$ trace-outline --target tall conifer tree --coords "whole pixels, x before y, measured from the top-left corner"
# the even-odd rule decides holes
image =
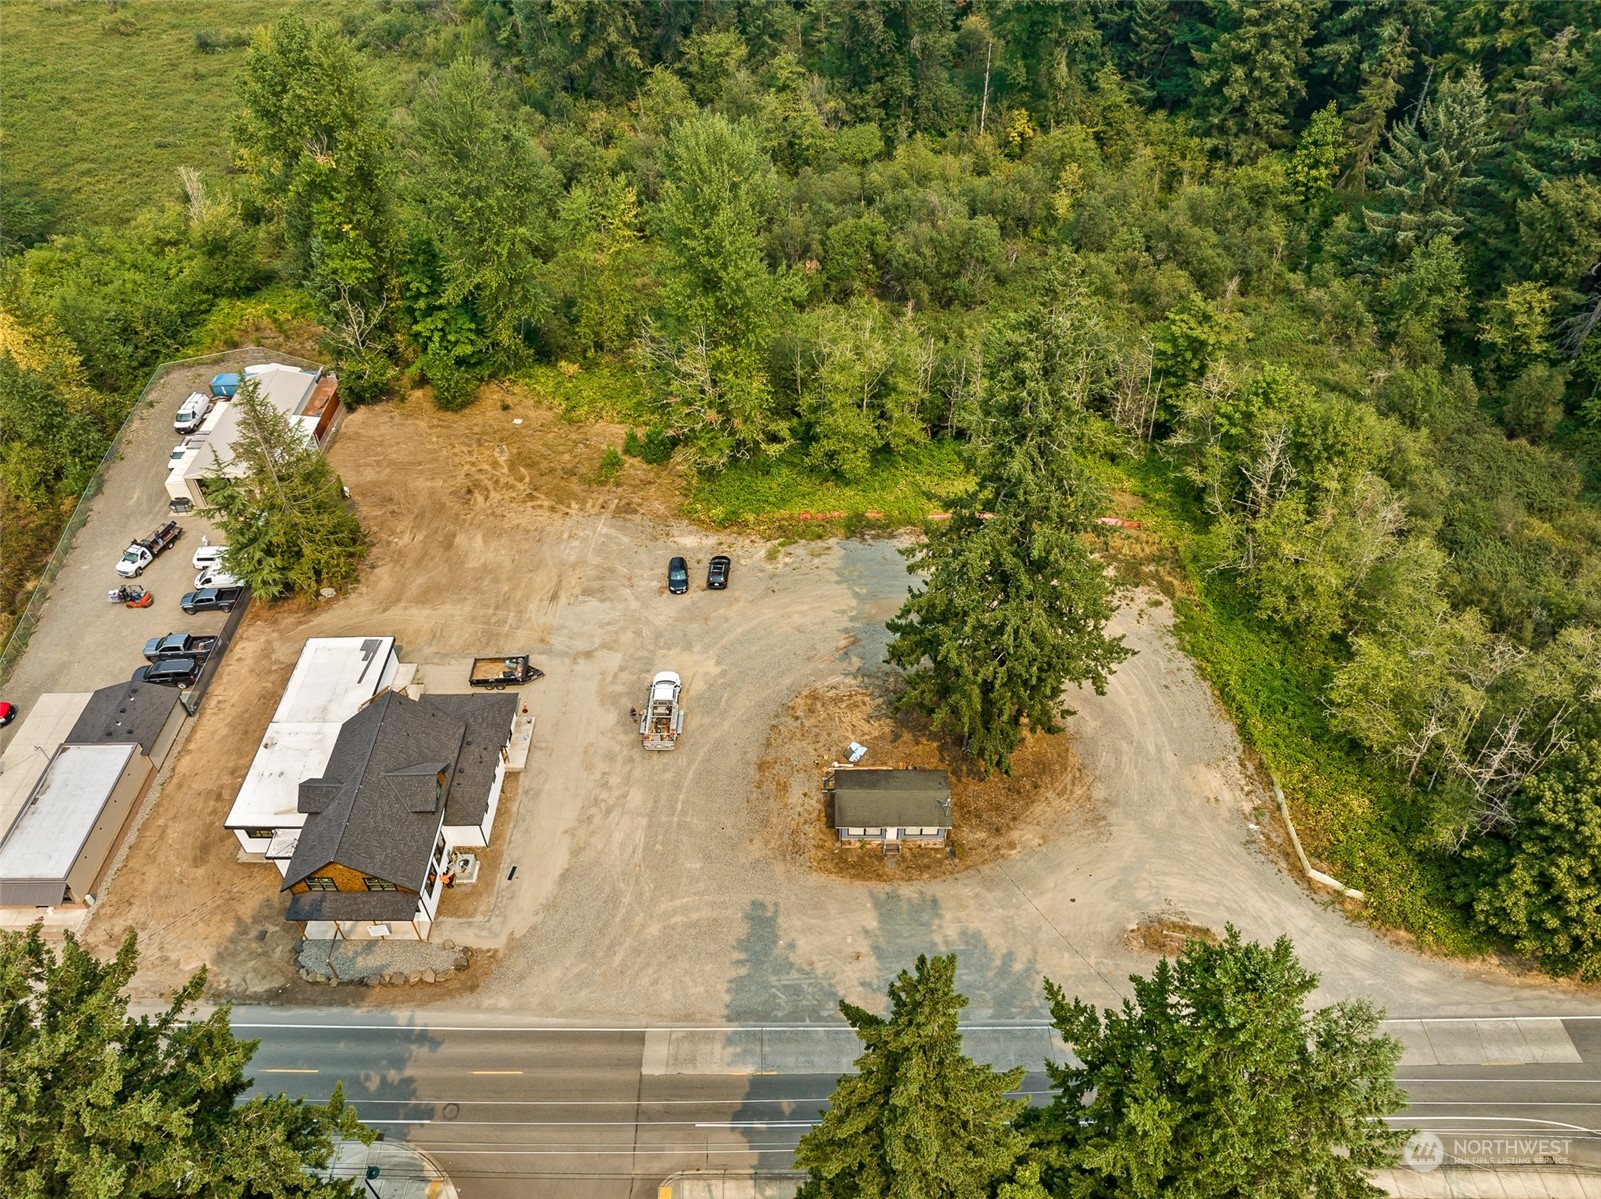
[[[857,1072],[840,1079],[820,1124],[802,1138],[795,1153],[796,1165],[811,1172],[799,1199],[985,1199],[997,1184],[1008,1177],[1025,1152],[1026,1140],[1011,1124],[1026,1102],[1006,1097],[1023,1079],[1022,1067],[1001,1074],[964,1056],[957,1018],[968,1001],[955,990],[956,956],[919,957],[913,972],[902,971],[890,987],[891,1013],[885,1019],[843,1001],[839,1006],[865,1047],[855,1064]]]

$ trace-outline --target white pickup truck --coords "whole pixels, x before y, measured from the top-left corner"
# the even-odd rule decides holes
[[[651,683],[639,728],[643,747],[648,750],[665,751],[673,750],[682,731],[684,718],[679,702],[682,686],[680,675],[670,671],[656,673]]]
[[[169,521],[146,538],[133,540],[124,552],[116,567],[116,573],[123,578],[138,577],[157,557],[174,543],[182,535],[182,528],[174,521]]]

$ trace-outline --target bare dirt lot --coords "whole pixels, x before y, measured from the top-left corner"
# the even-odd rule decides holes
[[[1115,623],[1137,655],[1121,667],[1104,697],[1074,693],[1077,710],[1036,793],[1020,792],[991,832],[957,830],[974,859],[953,875],[857,880],[832,877],[772,839],[771,784],[790,755],[790,819],[815,781],[816,761],[851,738],[903,752],[870,708],[809,715],[818,688],[878,686],[886,631],[911,582],[895,542],[883,539],[772,546],[679,524],[675,478],[629,459],[615,486],[589,481],[620,429],[571,423],[510,393],[450,416],[417,401],[354,412],[331,452],[375,541],[361,586],[331,602],[256,609],[246,622],[167,781],[88,927],[92,943],[110,945],[130,920],[149,932],[142,987],[159,992],[203,961],[221,994],[300,1001],[273,869],[239,864],[221,821],[306,636],[393,634],[430,686],[456,676],[470,654],[529,651],[548,675],[521,693],[538,720],[528,765],[497,819],[493,868],[460,903],[447,895],[433,936],[490,951],[450,988],[473,988],[476,1007],[584,1020],[765,1022],[834,1019],[837,998],[876,1004],[888,979],[920,952],[957,951],[972,1018],[1039,1018],[1041,974],[1094,1002],[1115,1002],[1178,929],[1238,926],[1250,938],[1290,935],[1331,996],[1365,994],[1406,1015],[1591,1008],[1592,1001],[1548,987],[1510,984],[1486,969],[1418,959],[1310,897],[1266,848],[1262,790],[1243,765],[1241,744],[1171,637],[1171,608],[1147,593],[1136,594]],[[627,716],[657,669],[676,669],[685,679],[686,732],[675,753],[642,752]],[[460,1000],[460,989],[377,988],[347,1001],[396,1004]],[[698,584],[714,552],[734,557],[732,588],[710,593]],[[665,594],[666,559],[686,555],[696,584],[684,597]],[[322,1003],[341,992],[311,988]]]
[[[895,713],[891,694],[847,677],[808,689],[784,711],[771,730],[752,796],[753,821],[764,824],[766,847],[775,857],[843,878],[897,884],[952,876],[1043,842],[1054,819],[1066,811],[1090,811],[1090,786],[1077,765],[1071,739],[1065,734],[1029,737],[1014,756],[1011,774],[985,773],[961,749],[958,738],[937,735],[918,714]],[[831,763],[842,760],[851,741],[869,746],[863,764],[945,770],[949,774],[957,823],[946,846],[906,844],[898,858],[887,858],[876,844],[842,844],[834,833],[820,791],[822,774]]]

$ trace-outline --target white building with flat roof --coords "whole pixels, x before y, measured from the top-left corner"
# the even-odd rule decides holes
[[[63,743],[93,697],[93,693],[46,693],[39,696],[17,727],[0,760],[0,841],[4,837],[59,747]]]
[[[62,745],[56,752],[0,844],[0,906],[48,907],[90,901],[107,863],[155,770],[136,743],[91,745]]]
[[[285,871],[307,816],[298,810],[300,784],[304,779],[320,777],[328,764],[342,724],[385,688],[405,686],[416,667],[399,664],[393,637],[308,638],[224,825],[235,833],[246,853],[259,854]]]
[[[320,435],[327,425],[331,394],[320,395],[319,383],[325,391],[336,386],[333,376],[282,364],[272,363],[245,367],[244,375],[257,381],[262,398],[285,416],[292,428],[301,431],[314,446],[320,444]],[[166,487],[171,500],[187,499],[197,507],[205,504],[200,482],[220,467],[224,475],[239,473],[232,460],[232,447],[239,435],[239,408],[229,400],[219,400],[196,437],[191,438],[192,447],[170,470]]]

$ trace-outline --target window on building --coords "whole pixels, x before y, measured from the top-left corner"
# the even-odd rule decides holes
[[[248,828],[244,830],[245,835],[248,839],[263,840],[270,840],[275,836],[276,830],[272,828]]]
[[[368,891],[394,891],[398,889],[396,885],[386,880],[370,876],[364,876],[364,883]]]
[[[338,890],[336,883],[332,878],[324,876],[310,876],[305,880],[308,891],[319,892],[330,892]]]

